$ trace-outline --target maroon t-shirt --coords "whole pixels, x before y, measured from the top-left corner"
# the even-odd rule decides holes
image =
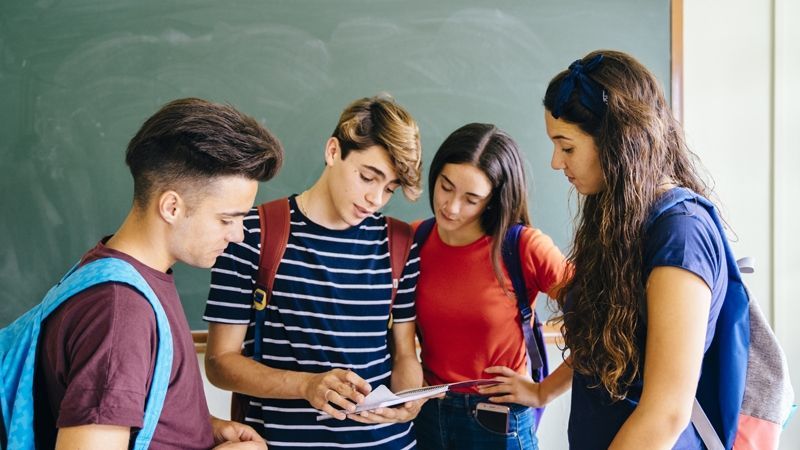
[[[91,288],[77,295],[56,310],[43,324],[37,371],[36,402],[46,408],[38,416],[50,413],[50,417],[37,417],[36,437],[45,448],[55,443],[56,428],[95,424],[130,426],[134,432],[142,426],[145,401],[152,376],[157,348],[157,330],[155,316],[151,306],[140,293],[127,285],[108,283]],[[189,327],[171,273],[164,273],[146,266],[128,255],[106,247],[101,242],[84,256],[83,263],[106,257],[116,257],[132,264],[149,284],[161,302],[170,324],[174,347],[173,363],[167,395],[150,449],[207,449],[215,445],[201,377]]]

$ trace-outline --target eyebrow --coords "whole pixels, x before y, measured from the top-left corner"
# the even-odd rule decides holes
[[[467,192],[466,195],[478,198],[479,199],[484,199],[489,197],[489,195],[487,195],[483,196],[475,193],[469,192]],[[447,176],[442,173],[440,176],[451,185],[455,186],[455,185]]]
[[[553,140],[557,139],[561,139],[571,141],[573,140],[565,136],[561,135],[554,135],[556,136],[551,136],[552,141]]]
[[[222,212],[218,214],[221,216],[238,217],[242,217],[246,216],[249,212],[250,211],[243,211],[245,212],[238,211],[235,211],[231,212]]]

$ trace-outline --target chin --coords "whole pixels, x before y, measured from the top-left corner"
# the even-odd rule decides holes
[[[217,256],[207,258],[200,260],[201,259],[196,259],[192,261],[183,261],[188,265],[199,268],[206,269],[212,268],[216,262]]]

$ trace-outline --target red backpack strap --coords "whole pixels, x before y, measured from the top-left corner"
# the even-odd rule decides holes
[[[260,258],[256,281],[256,287],[254,294],[253,307],[257,310],[263,310],[267,305],[278,267],[287,246],[290,227],[290,213],[289,202],[286,197],[262,204],[258,208],[261,230],[261,241]]]
[[[262,360],[261,343],[262,345],[261,327],[266,315],[266,309],[272,289],[277,270],[287,245],[290,227],[290,211],[288,198],[283,198],[262,204],[258,208],[261,235],[259,264],[256,276],[256,282],[253,294],[253,312],[252,319],[254,323],[253,334],[253,357],[257,362]],[[248,396],[233,391],[231,399],[231,419],[244,424],[249,403]]]
[[[392,309],[402,275],[410,253],[411,247],[413,243],[413,234],[411,226],[407,223],[391,217],[386,216],[388,242],[389,246],[392,281],[392,290],[389,313],[389,319],[388,328],[392,329],[393,319]]]

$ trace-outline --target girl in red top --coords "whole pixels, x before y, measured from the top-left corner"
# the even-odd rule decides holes
[[[474,123],[459,128],[446,139],[435,155],[429,172],[430,201],[436,222],[432,232],[420,249],[420,269],[416,305],[425,380],[430,385],[493,377],[517,380],[493,389],[491,398],[474,388],[448,393],[446,398],[429,400],[424,406],[415,423],[419,447],[424,449],[515,448],[537,449],[537,441],[533,433],[533,414],[529,408],[513,401],[524,390],[523,383],[534,383],[527,377],[526,352],[515,294],[500,253],[503,238],[511,225],[520,223],[526,226],[520,237],[520,259],[531,306],[539,292],[553,293],[565,274],[565,258],[549,237],[531,226],[527,208],[526,184],[522,161],[516,142],[507,134],[493,125]],[[479,403],[501,404],[509,408],[507,432],[498,431],[475,413]]]

